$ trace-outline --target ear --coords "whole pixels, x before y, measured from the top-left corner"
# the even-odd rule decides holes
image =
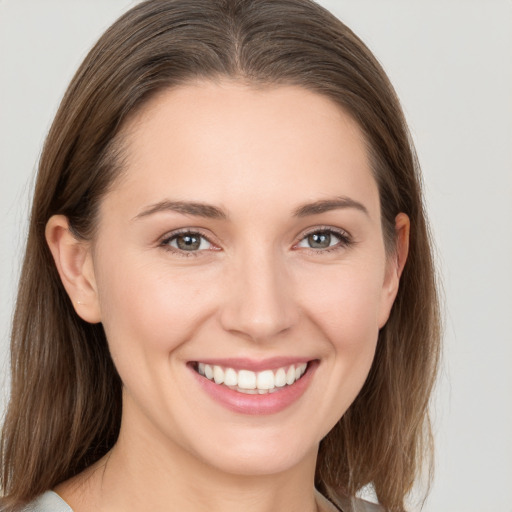
[[[58,273],[76,312],[82,319],[90,323],[97,323],[101,321],[100,311],[90,244],[75,237],[70,229],[67,217],[60,215],[54,215],[49,220],[46,226],[45,234],[47,242],[54,259]]]
[[[382,291],[381,307],[379,319],[379,328],[382,328],[388,320],[390,312],[398,291],[400,278],[404,268],[407,259],[409,248],[410,221],[408,216],[404,213],[399,213],[395,219],[395,247],[393,251],[389,256],[386,265],[386,273]]]

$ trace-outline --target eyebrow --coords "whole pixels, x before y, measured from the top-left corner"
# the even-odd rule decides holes
[[[348,197],[341,196],[331,199],[321,200],[310,203],[303,204],[294,210],[294,216],[299,217],[303,217],[320,214],[326,212],[337,209],[353,208],[362,212],[369,216],[367,208],[361,203]]]
[[[220,208],[209,204],[199,202],[177,201],[165,200],[150,206],[134,217],[135,221],[159,212],[170,211],[176,212],[182,214],[208,218],[226,220],[228,217],[225,211]]]
[[[164,200],[149,206],[140,213],[135,216],[133,220],[138,220],[159,212],[170,211],[182,214],[220,220],[228,220],[228,215],[224,210],[210,204],[198,202],[178,201]],[[368,211],[364,205],[357,201],[345,196],[335,198],[316,201],[311,203],[307,203],[300,206],[293,211],[293,215],[298,218],[319,214],[337,209],[354,208],[368,215]]]

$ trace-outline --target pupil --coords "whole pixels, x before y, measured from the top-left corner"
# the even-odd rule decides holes
[[[193,235],[182,235],[177,238],[177,246],[181,249],[187,251],[195,250],[199,249],[200,245],[200,237]]]
[[[331,239],[331,235],[328,233],[315,233],[308,236],[308,240],[310,247],[315,248],[326,248],[330,246]]]

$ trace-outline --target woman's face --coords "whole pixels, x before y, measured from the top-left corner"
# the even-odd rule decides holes
[[[349,407],[362,387],[373,360],[379,329],[386,322],[396,291],[398,277],[394,258],[386,258],[381,222],[378,190],[371,171],[363,137],[356,123],[329,99],[297,87],[253,88],[232,82],[193,84],[170,90],[153,99],[126,128],[126,171],[101,203],[98,232],[90,253],[94,271],[92,280],[112,356],[124,385],[123,429],[145,442],[148,451],[188,453],[201,462],[234,474],[267,474],[285,470],[314,455],[319,442]]]

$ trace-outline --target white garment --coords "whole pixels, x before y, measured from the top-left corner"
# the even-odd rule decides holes
[[[43,494],[27,505],[21,512],[74,512],[65,501],[56,493],[52,491],[48,491]]]
[[[386,512],[384,508],[380,505],[369,502],[368,501],[356,498],[342,498],[337,501],[338,508],[344,512]]]
[[[52,491],[48,491],[41,495],[25,507],[21,512],[74,512],[71,508],[59,495]],[[339,504],[343,507],[342,512],[385,512],[381,506],[359,499],[344,499]]]

